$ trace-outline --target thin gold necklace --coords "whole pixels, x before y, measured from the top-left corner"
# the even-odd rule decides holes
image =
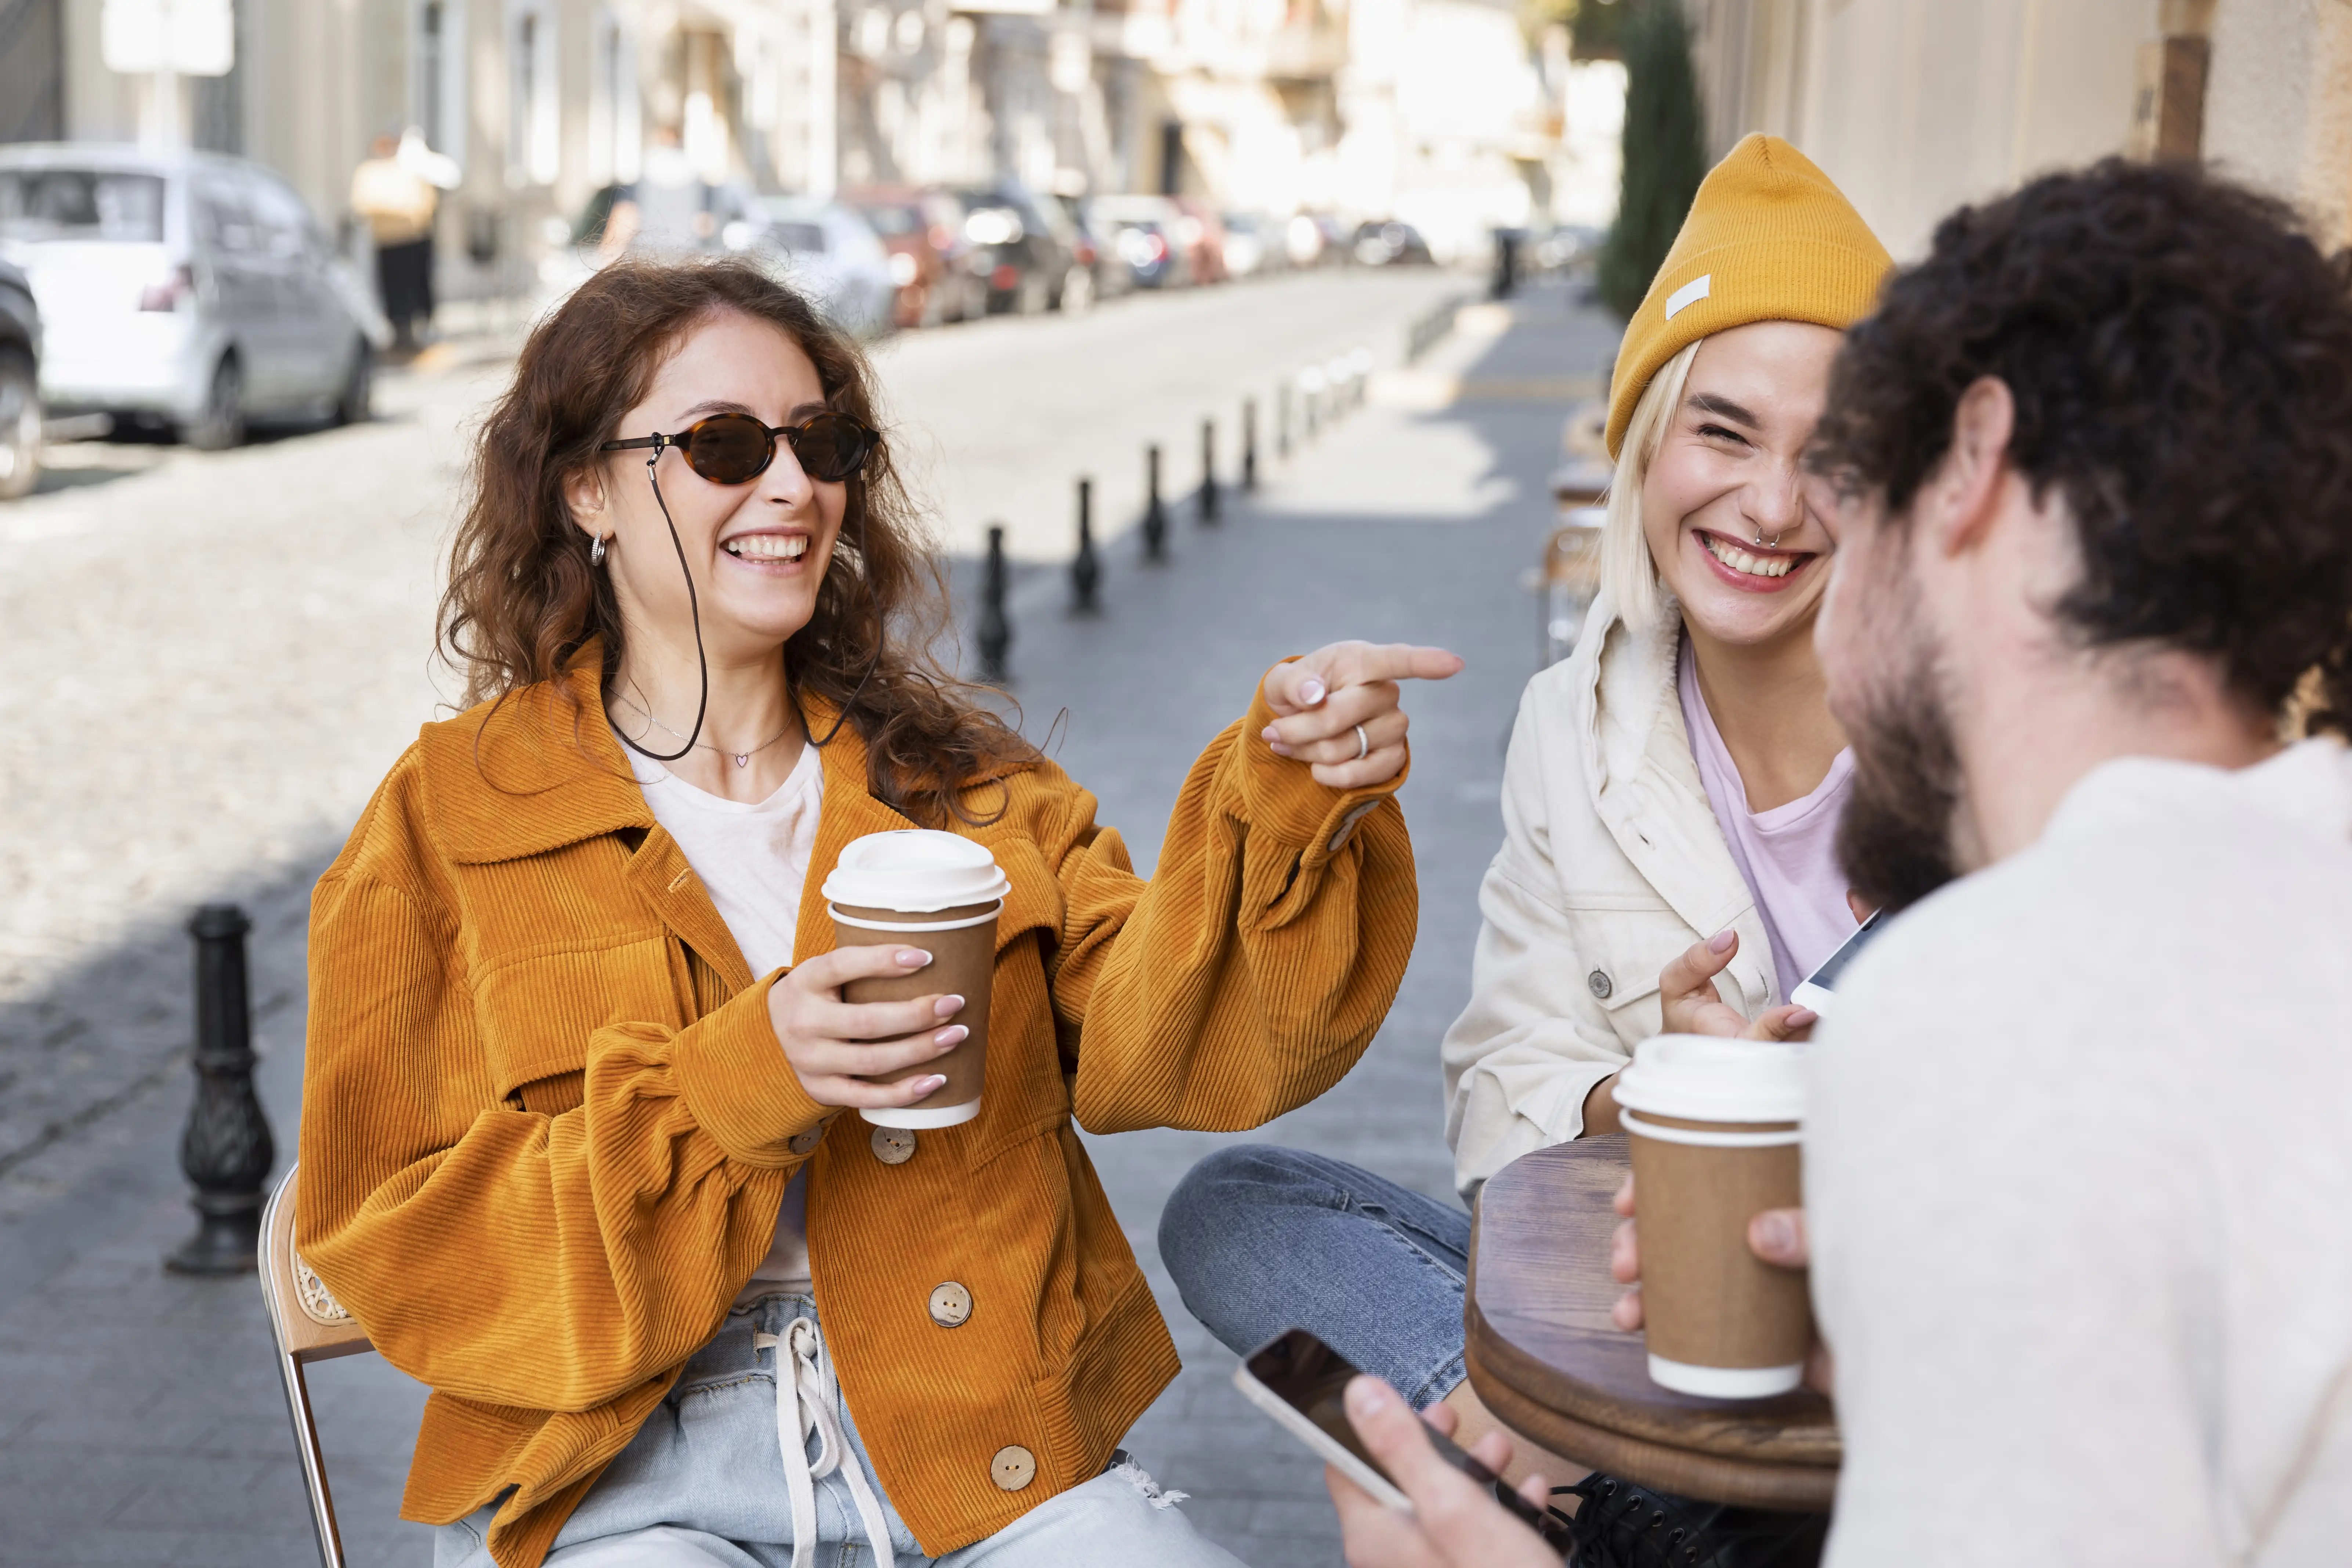
[[[775,744],[792,731],[796,721],[789,718],[784,726],[767,741],[743,752],[731,752],[709,742],[691,741],[691,748],[708,750],[730,758],[739,768],[747,767],[751,757]],[[640,713],[651,723],[681,741],[688,741],[689,737],[667,725],[647,709],[618,693],[614,693],[615,699]]]

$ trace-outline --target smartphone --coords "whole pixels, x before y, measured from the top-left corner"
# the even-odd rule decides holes
[[[1241,1393],[1321,1458],[1385,1505],[1410,1512],[1412,1504],[1365,1450],[1343,1407],[1343,1393],[1359,1370],[1308,1331],[1292,1328],[1244,1359],[1233,1379]],[[1492,1492],[1502,1505],[1564,1554],[1570,1545],[1565,1521],[1531,1503],[1445,1436],[1431,1429],[1426,1435],[1439,1457]]]
[[[1796,987],[1790,1001],[1826,1016],[1829,1011],[1841,973],[1874,936],[1883,924],[1883,911],[1874,911],[1848,939]]]

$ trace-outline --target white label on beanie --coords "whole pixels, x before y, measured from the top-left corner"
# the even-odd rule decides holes
[[[1709,296],[1711,289],[1711,273],[1700,277],[1675,290],[1667,297],[1664,306],[1664,319],[1670,321],[1684,309]]]

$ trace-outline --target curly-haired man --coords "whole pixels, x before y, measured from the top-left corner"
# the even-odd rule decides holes
[[[1809,466],[1839,545],[1816,643],[1857,759],[1841,857],[1864,895],[1904,912],[1850,972],[1818,1039],[1805,1155],[1816,1307],[1831,1351],[1846,1456],[1827,1558],[1833,1564],[2336,1564],[2352,1546],[2352,1037],[2342,993],[2352,932],[2352,263],[2325,257],[2285,207],[2191,170],[2106,163],[1953,215],[1843,347]],[[1421,1500],[1421,1524],[1343,1502],[1354,1563],[1536,1563],[1541,1548],[1431,1461],[1395,1402],[1357,1388],[1361,1426]]]

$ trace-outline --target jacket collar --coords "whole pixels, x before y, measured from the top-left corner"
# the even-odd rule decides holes
[[[626,828],[651,830],[656,824],[602,709],[602,646],[592,641],[554,680],[535,684],[425,729],[420,739],[446,853],[462,864],[489,864],[543,853]]]
[[[1742,942],[1728,972],[1748,996],[1766,998],[1748,1010],[1751,1016],[1779,998],[1769,942],[1753,898],[1730,853],[1696,766],[1676,687],[1682,637],[1679,607],[1666,599],[1654,627],[1632,627],[1604,591],[1572,658],[1575,718],[1591,805],[1628,858],[1684,921],[1703,937],[1737,924]]]
[[[425,729],[421,739],[447,852],[461,864],[489,864],[541,854],[614,832],[657,827],[627,757],[606,721],[602,702],[602,648],[594,640],[580,650],[561,675]],[[866,784],[867,749],[855,727],[844,724],[821,751],[826,797],[814,865],[830,867],[850,837],[915,825],[871,795]],[[803,723],[813,737],[834,731],[838,710],[823,697],[800,696]]]
[[[739,991],[755,979],[676,842],[657,824],[602,707],[602,647],[591,642],[555,680],[540,683],[424,730],[421,741],[445,849],[458,863],[486,865],[542,854],[615,832],[642,832],[626,875],[657,911]],[[802,717],[811,737],[831,735],[819,752],[824,784],[819,830],[802,894],[795,932],[795,953],[801,960],[833,949],[835,935],[821,888],[849,842],[866,835],[919,826],[870,793],[868,748],[854,725],[835,726],[839,709],[820,696],[801,694]],[[1006,867],[1014,885],[998,930],[1000,947],[1028,927],[1059,928],[1052,878],[1024,864]],[[1018,856],[1018,831],[982,828],[972,836],[990,842],[1001,861]],[[1013,761],[971,782],[1024,771],[1028,764]]]

